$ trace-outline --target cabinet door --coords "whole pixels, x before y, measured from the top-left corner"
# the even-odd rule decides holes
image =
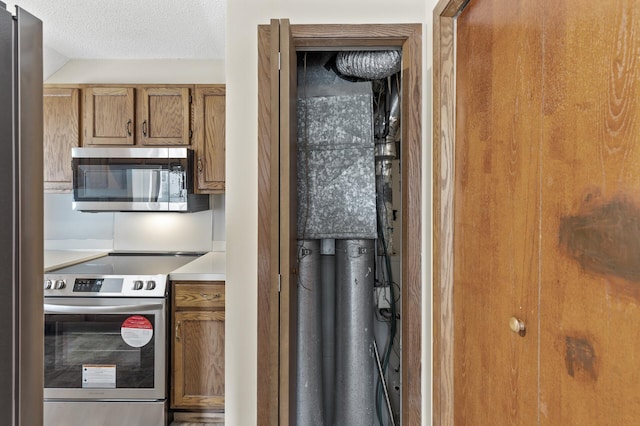
[[[143,145],[189,145],[191,133],[190,122],[190,87],[164,87],[162,88],[141,88],[139,112],[139,143]]]
[[[195,149],[197,169],[196,184],[199,192],[214,193],[224,192],[225,183],[225,86],[220,84],[215,86],[198,86],[195,90],[195,117],[194,121],[195,133]]]
[[[46,192],[68,191],[72,190],[71,149],[78,146],[80,142],[79,113],[79,88],[43,88],[43,141],[44,175],[44,188]]]
[[[173,385],[171,397],[171,408],[224,409],[224,311],[219,311],[179,311],[174,313],[173,366]]]
[[[84,93],[84,145],[134,145],[134,91],[132,87],[127,88],[99,87],[88,87]]]

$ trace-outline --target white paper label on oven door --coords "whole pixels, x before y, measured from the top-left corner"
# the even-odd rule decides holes
[[[153,328],[151,322],[143,316],[139,315],[134,315],[127,318],[123,323],[121,327],[121,335],[123,339],[129,346],[136,347],[141,347],[150,342],[153,335]]]
[[[82,388],[116,388],[116,365],[96,365],[84,364],[82,367]]]

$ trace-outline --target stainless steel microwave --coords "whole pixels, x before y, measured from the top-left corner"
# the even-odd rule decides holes
[[[85,211],[192,212],[209,209],[209,196],[205,194],[194,194],[193,150],[186,148],[175,148],[159,147],[155,148],[137,147],[106,147],[104,148],[72,148],[73,190],[73,210]]]

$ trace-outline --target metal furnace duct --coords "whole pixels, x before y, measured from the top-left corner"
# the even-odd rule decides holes
[[[370,426],[374,423],[374,397],[373,312],[374,260],[375,240],[336,240],[336,358],[335,425]]]
[[[323,398],[325,414],[324,418],[327,425],[334,425],[334,404],[335,374],[335,298],[335,242],[331,240],[331,246],[330,250],[325,250],[325,246],[329,245],[329,240],[322,240],[321,256],[322,314],[322,327],[323,385],[324,394]]]
[[[322,239],[340,238],[345,239],[375,239],[377,235],[374,143],[373,126],[373,103],[371,82],[324,85],[309,85],[299,89],[297,117],[298,127],[297,178],[297,239],[317,238]]]
[[[323,394],[323,375],[322,368],[323,362],[322,349],[322,297],[320,275],[321,267],[320,240],[299,240],[297,245],[299,276],[298,274],[297,352],[297,368],[296,372],[297,390],[296,394],[297,402],[296,425],[324,425]]]

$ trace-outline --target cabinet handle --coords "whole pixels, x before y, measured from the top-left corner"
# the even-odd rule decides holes
[[[175,327],[175,340],[179,342],[180,340],[180,329],[181,321],[177,321]]]
[[[127,135],[130,136],[132,135],[131,130],[132,121],[133,120],[129,119],[126,125],[126,127]]]
[[[221,297],[221,293],[216,293],[212,295],[205,293],[200,293],[201,297],[202,297],[207,300],[218,299],[222,298]]]
[[[198,173],[202,173],[203,168],[202,163],[202,161],[199,157],[197,164],[198,162],[197,170],[198,168]]]
[[[144,137],[147,137],[147,120],[144,120],[142,124],[142,129]]]

